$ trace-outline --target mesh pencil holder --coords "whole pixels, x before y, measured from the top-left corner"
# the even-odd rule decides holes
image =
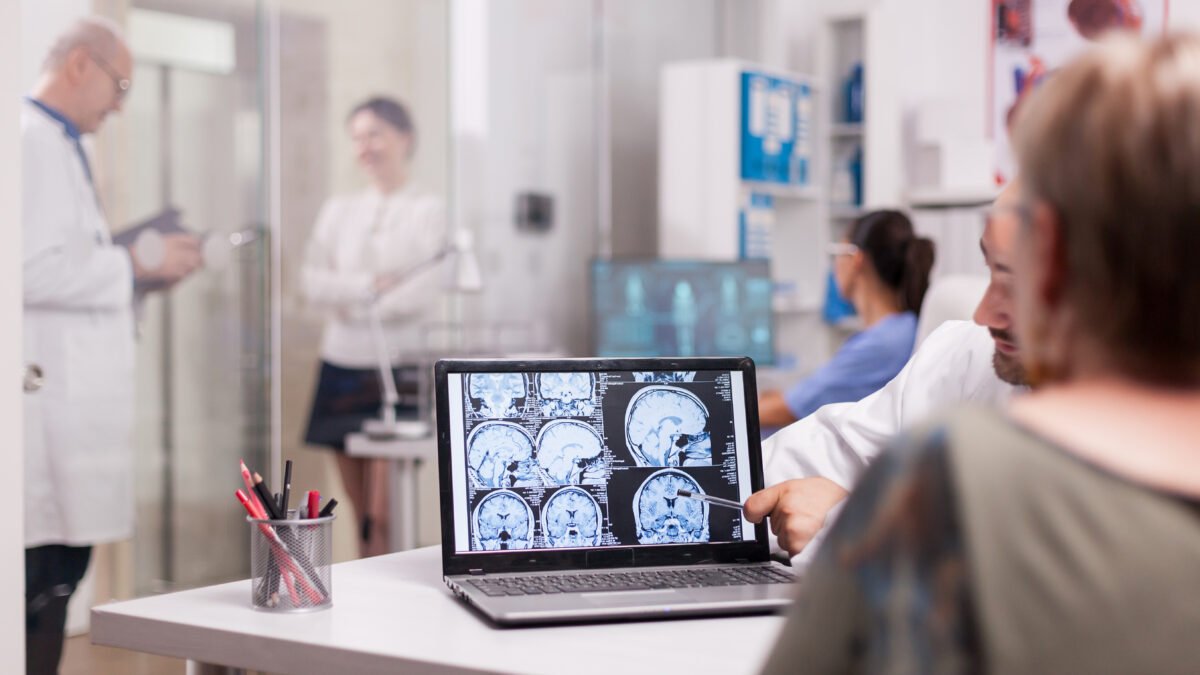
[[[252,606],[259,610],[277,612],[305,612],[328,608],[332,603],[331,566],[332,562],[332,525],[336,515],[312,519],[263,520],[246,517],[250,527],[251,575],[251,592]]]

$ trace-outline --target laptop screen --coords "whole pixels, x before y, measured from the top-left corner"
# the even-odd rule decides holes
[[[742,502],[752,493],[752,483],[744,374],[739,370],[524,372],[446,372],[454,551],[458,553],[634,547],[755,541],[755,528],[738,510],[679,495],[679,490]]]

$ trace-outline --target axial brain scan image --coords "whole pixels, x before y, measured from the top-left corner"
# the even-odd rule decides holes
[[[576,487],[569,487],[556,492],[546,501],[542,511],[542,528],[548,547],[583,547],[600,545],[601,513],[598,503],[584,490]]]
[[[477,550],[513,550],[530,548],[532,543],[534,518],[532,510],[526,502],[516,493],[506,490],[501,490],[487,495],[477,506],[473,517]]]
[[[514,417],[518,415],[517,400],[526,398],[526,381],[524,375],[517,373],[471,373],[468,382],[468,390],[470,398],[481,402],[479,407],[475,412],[484,417],[491,418]]]
[[[537,440],[537,463],[550,483],[557,485],[604,484],[606,464],[603,456],[604,444],[598,432],[588,424],[574,420],[557,420],[549,423],[539,432]]]
[[[698,493],[704,492],[690,476],[679,470],[667,469],[653,473],[639,488],[635,494],[633,507],[638,529],[638,540],[642,544],[692,543],[709,541],[708,504],[697,500],[679,497],[676,491],[683,489]]]
[[[695,371],[637,371],[632,374],[636,382],[659,383],[682,382],[690,382],[694,380],[695,376]]]
[[[695,395],[683,389],[669,386],[651,386],[640,391],[631,399],[626,412],[625,426],[627,446],[639,466],[662,466],[666,467],[712,465],[711,441],[707,430],[709,411]]]
[[[594,375],[586,372],[565,372],[561,373],[542,373],[537,376],[537,381],[541,408],[545,417],[590,416],[594,410],[592,400],[594,384]]]
[[[473,429],[467,438],[468,472],[474,486],[482,488],[503,488],[541,485],[542,481],[534,457],[534,444],[528,433],[518,425],[507,422],[484,422]]]

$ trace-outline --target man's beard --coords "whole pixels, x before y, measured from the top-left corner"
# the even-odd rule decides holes
[[[1027,386],[1026,374],[1022,365],[1016,357],[1003,354],[997,349],[993,357],[993,367],[998,378],[1006,383],[1018,386]],[[998,331],[994,329],[988,329],[993,337],[1013,344],[1011,334],[1006,331]]]
[[[993,365],[995,372],[999,379],[1007,383],[1018,386],[1024,386],[1027,384],[1025,371],[1018,359],[1000,353],[998,350],[993,357]]]

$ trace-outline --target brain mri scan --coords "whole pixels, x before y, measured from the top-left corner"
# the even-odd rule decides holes
[[[651,386],[640,391],[631,399],[626,412],[625,426],[627,446],[639,466],[661,466],[666,467],[712,465],[711,441],[707,429],[709,415],[705,406],[695,395],[683,389],[669,386]]]
[[[586,372],[565,372],[563,373],[542,373],[537,376],[537,381],[541,408],[545,417],[590,416],[594,410],[592,400],[594,385],[594,375]]]
[[[683,489],[698,493],[704,492],[688,474],[678,470],[666,469],[654,473],[641,485],[635,494],[633,507],[638,529],[638,540],[642,544],[692,543],[709,541],[708,504],[704,502],[677,496],[677,490]]]
[[[541,486],[542,482],[534,456],[534,444],[528,433],[518,425],[507,422],[484,422],[473,429],[467,438],[468,473],[473,484],[478,488],[498,488]]]
[[[475,550],[513,550],[530,548],[532,543],[534,519],[532,509],[521,497],[512,491],[502,490],[488,494],[476,507],[473,518],[475,530]]]
[[[480,405],[476,412],[483,417],[491,418],[514,417],[518,415],[517,401],[526,398],[526,381],[524,375],[517,373],[472,373],[468,380],[469,398],[480,401]]]
[[[568,487],[554,493],[545,503],[542,510],[542,529],[548,546],[557,548],[597,546],[600,542],[602,521],[599,505],[587,492],[580,488]]]
[[[633,373],[633,377],[636,382],[654,383],[689,382],[694,381],[695,375],[695,371],[662,371],[644,372],[638,371]]]
[[[556,485],[600,484],[605,482],[606,463],[603,456],[604,444],[598,432],[588,424],[574,420],[557,420],[547,424],[539,433],[537,439],[537,463],[548,483]]]

